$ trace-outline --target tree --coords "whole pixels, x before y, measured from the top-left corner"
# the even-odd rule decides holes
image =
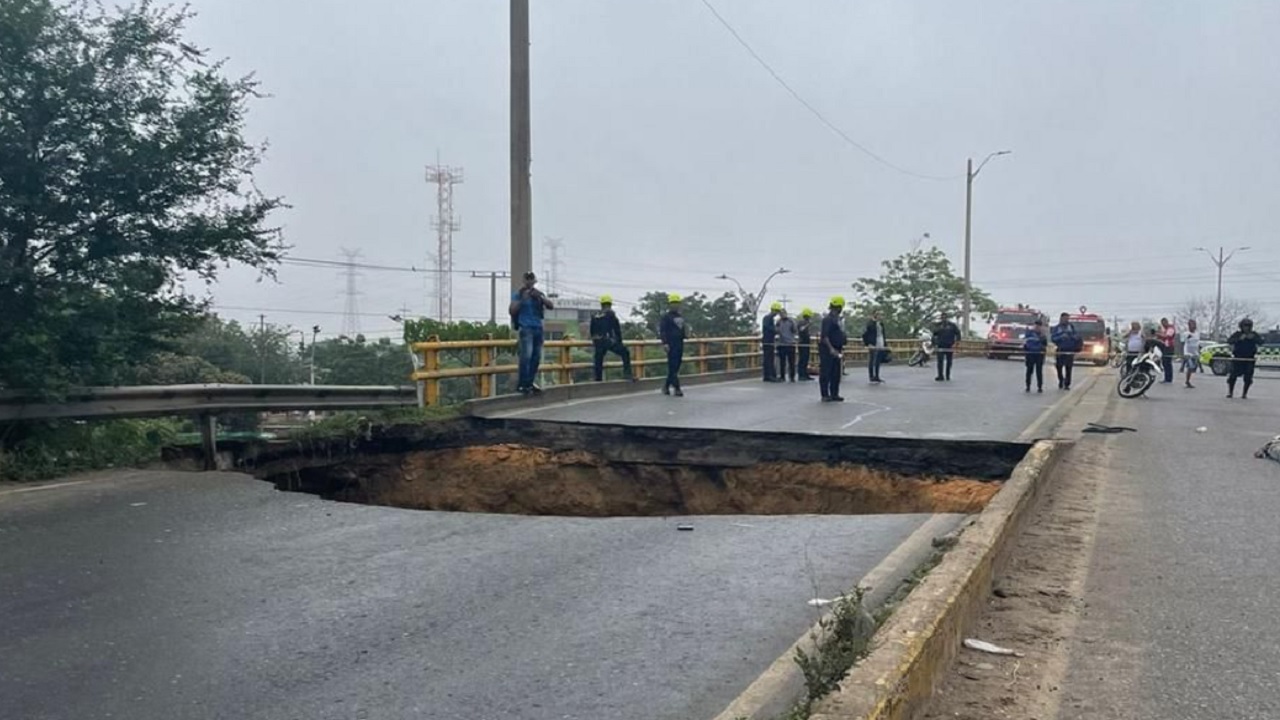
[[[234,261],[268,272],[283,251],[278,230],[266,225],[269,216],[283,201],[258,192],[251,180],[261,152],[242,137],[247,102],[258,95],[254,78],[227,78],[221,62],[206,62],[205,52],[182,41],[182,32],[191,12],[143,3],[109,11],[92,2],[41,0],[5,0],[0,11],[0,387],[34,388],[53,394],[71,384],[114,384],[193,327],[205,308],[179,284],[186,278],[213,282],[219,269]]]
[[[355,339],[343,337],[318,343],[315,348],[317,383],[332,385],[406,385],[413,370],[412,362],[405,344],[384,338],[371,342],[360,336]]]
[[[898,337],[914,337],[932,324],[943,311],[957,317],[963,311],[964,279],[955,275],[945,254],[936,247],[914,250],[882,263],[883,271],[878,278],[861,278],[852,284],[858,304],[863,305],[866,315],[875,310],[880,310],[887,335]],[[975,314],[989,316],[997,310],[997,305],[987,294],[975,287],[971,291],[971,306]]]
[[[740,337],[755,333],[755,319],[748,308],[732,293],[727,292],[711,301],[704,293],[693,293],[682,298],[682,313],[690,330],[698,336],[707,337]],[[631,315],[644,325],[652,336],[656,336],[660,319],[669,309],[668,292],[654,291],[644,295],[632,310]]]
[[[1218,326],[1214,328],[1216,298],[1210,297],[1188,299],[1175,311],[1174,318],[1179,329],[1185,329],[1188,320],[1196,319],[1201,336],[1207,339],[1225,339],[1235,330],[1239,321],[1247,317],[1253,319],[1255,328],[1262,329],[1268,326],[1269,321],[1261,305],[1250,301],[1224,296],[1222,300],[1221,311]]]

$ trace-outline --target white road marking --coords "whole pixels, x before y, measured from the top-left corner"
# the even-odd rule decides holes
[[[876,409],[859,414],[852,420],[841,426],[841,429],[847,429],[857,424],[866,418],[882,412],[891,411],[890,407],[862,401],[853,401],[858,404],[870,406]]]
[[[43,485],[32,487],[22,488],[0,492],[0,495],[15,494],[40,491],[82,484],[90,482],[89,480],[80,480],[78,481],[72,481]]]

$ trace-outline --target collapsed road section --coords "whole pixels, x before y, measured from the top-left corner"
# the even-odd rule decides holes
[[[473,417],[428,424],[377,428],[361,439],[270,447],[247,461],[253,473],[284,490],[317,494],[332,500],[426,510],[596,517],[611,516],[971,513],[982,509],[1028,450],[1027,445],[982,441],[948,442],[922,440],[567,423]]]

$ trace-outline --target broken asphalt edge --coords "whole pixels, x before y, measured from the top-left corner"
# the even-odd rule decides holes
[[[463,414],[480,417],[489,417],[504,413],[536,409],[567,402],[659,391],[665,381],[665,377],[654,377],[631,382],[623,380],[600,382],[575,383],[548,387],[538,394],[527,396],[515,394],[469,400],[463,403]],[[724,372],[684,375],[680,378],[682,386],[692,386],[718,382],[739,381],[761,377],[761,370],[756,368]]]
[[[872,639],[873,651],[851,671],[836,691],[816,704],[811,720],[909,720],[925,706],[942,674],[950,667],[962,643],[965,632],[990,596],[992,579],[1003,564],[1024,521],[1030,516],[1056,465],[1071,443],[1057,440],[1041,440],[1034,445],[1000,491],[959,537],[958,543],[914,589]]]

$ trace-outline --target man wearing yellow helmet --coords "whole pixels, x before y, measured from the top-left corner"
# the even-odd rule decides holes
[[[811,357],[811,331],[813,311],[807,307],[802,309],[797,327],[798,359],[798,376],[801,381],[809,381],[814,380],[809,373],[809,365]]]
[[[763,378],[765,382],[779,382],[775,360],[777,342],[776,319],[782,308],[781,302],[773,302],[770,308],[770,312],[762,319],[762,358]]]
[[[604,360],[608,352],[614,352],[622,361],[624,378],[633,382],[630,353],[623,343],[621,324],[612,307],[612,297],[604,294],[600,299],[600,311],[592,316],[589,329],[594,348],[593,366],[594,380],[598,382],[604,379]]]
[[[667,395],[683,396],[679,376],[683,356],[684,342],[687,332],[685,321],[681,313],[681,297],[677,294],[673,293],[668,296],[669,310],[661,319],[659,327],[659,335],[668,359],[668,371],[662,392]]]
[[[829,311],[822,321],[819,346],[820,356],[820,367],[819,384],[823,402],[843,402],[844,398],[840,396],[839,391],[842,373],[842,358],[847,339],[842,324],[842,315],[845,303],[844,298],[840,296],[833,296],[829,304]]]

